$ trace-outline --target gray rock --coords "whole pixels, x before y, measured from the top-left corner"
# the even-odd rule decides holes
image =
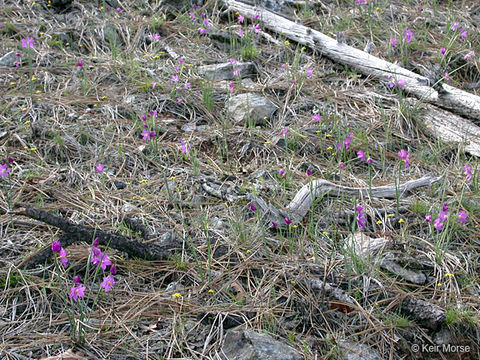
[[[222,350],[224,360],[298,360],[303,359],[303,356],[291,347],[274,339],[271,335],[258,333],[250,330],[231,330],[227,332]]]
[[[415,271],[408,269],[400,264],[394,259],[394,255],[391,253],[386,253],[380,263],[380,266],[384,269],[388,270],[390,272],[402,277],[406,280],[412,283],[420,285],[424,284],[426,281],[426,277],[424,273]]]
[[[18,59],[15,52],[13,51],[11,51],[0,58],[0,66],[3,66],[14,67],[16,62]]]
[[[213,81],[228,80],[233,80],[236,78],[233,73],[235,67],[230,62],[226,63],[216,64],[201,66],[197,68],[197,74],[204,76],[208,79]],[[254,64],[250,62],[238,62],[235,66],[236,69],[241,69],[238,75],[242,78],[248,77],[253,75],[257,72]]]
[[[347,360],[383,360],[383,358],[379,356],[377,352],[366,345],[356,343],[349,341],[343,340],[339,342],[338,346],[344,359]]]
[[[277,106],[267,99],[254,93],[246,93],[231,97],[227,103],[228,110],[234,123],[242,123],[248,126],[249,121],[254,125],[264,125],[267,119],[270,119],[277,109]]]

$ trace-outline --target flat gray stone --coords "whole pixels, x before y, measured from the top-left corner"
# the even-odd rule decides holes
[[[15,52],[13,51],[11,51],[9,52],[0,58],[0,66],[4,66],[13,67],[15,66],[15,62],[18,60]]]
[[[205,77],[210,80],[214,81],[227,80],[232,80],[236,79],[233,73],[234,68],[241,69],[238,75],[242,78],[252,76],[256,73],[256,69],[254,64],[250,62],[239,62],[234,66],[228,62],[226,63],[215,64],[209,65],[201,66],[197,68],[197,73]]]
[[[303,356],[291,347],[281,342],[274,339],[271,335],[258,333],[250,330],[231,330],[227,332],[222,350],[223,360],[299,360],[303,359]]]
[[[265,125],[267,120],[271,119],[274,113],[277,109],[277,106],[267,99],[255,93],[245,93],[243,94],[237,95],[231,98],[227,102],[227,108],[234,123],[248,125],[250,121],[254,125]]]

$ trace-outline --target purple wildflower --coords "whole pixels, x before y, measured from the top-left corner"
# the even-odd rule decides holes
[[[359,227],[365,228],[367,226],[365,225],[367,220],[365,217],[365,213],[363,211],[363,207],[359,205],[357,205],[355,209],[356,212],[358,212],[357,217],[357,223]]]
[[[242,24],[244,23],[244,18],[240,13],[238,16],[238,22]]]
[[[79,67],[83,67],[83,62],[84,61],[80,60],[77,62],[77,66]]]
[[[307,176],[311,176],[312,174],[312,172],[308,167],[306,171]]]
[[[115,275],[117,272],[117,267],[115,265],[111,265],[110,269],[110,273],[113,275]]]
[[[113,288],[114,282],[115,284],[114,277],[111,275],[107,276],[109,277],[104,277],[103,280],[103,282],[99,285],[104,288],[105,292],[107,292]]]
[[[288,128],[285,128],[281,130],[281,133],[284,137],[288,132]]]
[[[413,33],[410,29],[406,29],[408,30],[404,30],[404,37],[403,41],[407,43],[411,43],[412,38],[414,34]]]
[[[61,248],[59,252],[60,260],[63,266],[66,267],[67,267],[68,261],[67,257],[67,253],[65,249],[63,248]]]
[[[440,218],[435,219],[433,224],[435,229],[438,231],[442,231],[443,229],[444,224],[443,219],[439,217]]]
[[[286,218],[285,216],[284,221],[286,225],[290,225],[292,222],[287,216]]]
[[[427,223],[431,221],[432,220],[432,216],[431,215],[427,215],[426,217],[425,215],[425,220]]]
[[[277,222],[273,221],[272,222],[272,227],[276,229],[277,227],[278,229],[279,224]]]
[[[191,147],[186,144],[183,140],[179,140],[179,141],[181,144],[181,151],[183,154],[187,154],[191,149]]]
[[[250,209],[253,213],[254,212],[257,210],[256,206],[252,203],[250,205]]]
[[[468,60],[470,58],[474,55],[474,51],[470,51],[469,53],[464,56],[464,60]]]
[[[278,172],[280,176],[284,175],[285,171],[284,169],[280,169]]]
[[[472,167],[467,164],[466,164],[460,168],[465,171],[467,179],[468,180],[470,181],[472,179],[472,175],[471,170],[472,172]]]
[[[342,169],[346,167],[344,166],[346,166],[344,162],[340,162],[339,164],[339,168]]]
[[[34,40],[34,39],[28,36],[24,39],[21,39],[22,44],[22,48],[33,48]]]
[[[72,287],[71,290],[69,297],[71,299],[74,301],[77,301],[79,297],[80,298],[85,296],[84,290],[85,292],[86,287],[81,285],[82,284],[78,284],[76,287]]]
[[[104,170],[104,165],[100,163],[95,167],[95,168],[98,173],[102,173]]]
[[[361,150],[360,149],[357,153],[357,157],[362,161],[366,161],[366,157],[365,153]]]
[[[455,31],[457,30],[459,23],[458,21],[453,22],[455,23],[451,23],[451,25],[450,30]]]
[[[52,252],[57,253],[59,253],[62,247],[61,248],[61,243],[58,241],[54,241],[51,246]]]
[[[307,78],[311,78],[313,74],[313,70],[312,68],[308,68],[305,73],[305,75]]]
[[[8,175],[11,171],[12,170],[8,168],[8,164],[7,163],[3,163],[5,164],[0,165],[0,177],[3,177],[8,178]]]
[[[460,223],[466,223],[467,221],[468,214],[464,211],[462,210],[458,213],[457,218]]]
[[[405,81],[401,79],[397,81],[396,84],[399,88],[403,88],[405,85]]]
[[[366,163],[368,164],[372,164],[373,162],[372,158],[368,157],[370,158],[367,158]]]
[[[398,157],[405,160],[405,166],[407,169],[410,165],[409,163],[410,161],[410,156],[407,152],[407,151],[403,149],[398,152]]]
[[[460,29],[461,34],[460,38],[463,40],[465,40],[468,34],[466,30],[463,28]]]
[[[440,51],[443,56],[446,52],[446,48],[442,48]]]
[[[75,285],[78,285],[79,284],[81,280],[81,277],[82,276],[78,275],[76,276],[72,279]]]
[[[314,115],[312,120],[315,122],[320,122],[322,120],[322,116],[317,113],[315,114]]]
[[[394,47],[398,40],[396,37],[393,37],[390,41],[391,48],[392,47]]]
[[[450,82],[450,78],[448,72],[445,71],[444,74],[445,80],[448,84]]]

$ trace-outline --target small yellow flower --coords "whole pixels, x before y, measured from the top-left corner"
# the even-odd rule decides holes
[[[141,178],[140,183],[145,183],[149,181],[146,179],[142,179]]]
[[[404,220],[403,219],[399,219],[399,223],[404,223]]]
[[[25,21],[25,18],[23,17],[22,16],[21,21]]]
[[[164,55],[165,53],[165,51],[160,51],[159,54]]]
[[[98,9],[100,10],[104,10],[104,7],[102,6]]]
[[[127,185],[130,185],[131,183],[132,182],[127,182]]]
[[[81,44],[77,45],[80,47],[83,47],[83,45]]]
[[[107,99],[107,95],[106,97],[105,95],[101,97],[101,100],[103,100]]]
[[[32,76],[31,81],[35,81],[36,79],[36,77],[34,76]]]
[[[327,231],[323,231],[322,234],[324,235],[328,235],[328,232]]]
[[[10,82],[11,87],[12,86],[16,84],[15,82]]]
[[[473,227],[478,228],[480,226],[477,224]]]
[[[267,120],[268,119],[267,116],[263,116],[265,117],[262,119]]]
[[[39,35],[42,36],[44,35],[44,32],[40,32]]]
[[[333,148],[332,146],[328,146],[330,147],[326,147],[328,148],[326,149],[330,151],[334,149]]]
[[[316,133],[319,134],[322,132],[320,130],[316,130]]]
[[[376,7],[376,11],[380,11],[381,9],[382,8]]]
[[[237,11],[235,14],[237,16],[241,14]]]
[[[269,141],[265,141],[265,145],[268,145],[272,143]]]
[[[179,293],[175,293],[171,296],[175,298],[180,298],[182,295]]]
[[[165,154],[163,154],[162,157],[165,158],[168,156]]]
[[[37,101],[40,102],[42,101],[42,98],[38,98]]]
[[[330,134],[326,134],[325,137],[328,138],[333,136]]]
[[[172,176],[168,179],[171,180],[173,180],[177,177],[173,176]]]
[[[427,128],[431,128],[431,125],[427,125]]]
[[[300,49],[303,51],[307,50],[306,49],[306,47],[304,46]]]
[[[3,123],[4,124],[6,124],[10,122],[8,120],[4,120]]]
[[[382,223],[381,219],[380,221],[379,219],[376,223],[377,225],[381,225]]]
[[[387,217],[391,218],[392,216],[393,218],[394,214],[388,214]]]
[[[210,289],[209,288],[208,293],[209,293],[213,294],[214,292],[214,290]]]
[[[26,146],[22,147],[26,150],[29,148]]]
[[[96,104],[94,104],[93,107],[95,108],[99,105]]]
[[[297,225],[296,225],[291,226],[295,229],[299,226]]]
[[[146,199],[147,198],[143,196],[139,199],[141,200],[142,200],[142,201]]]
[[[246,250],[247,255],[248,254],[252,253],[252,251],[250,250]]]
[[[30,120],[28,120],[23,123],[26,125],[30,124]]]
[[[36,94],[40,94],[41,92],[42,91],[38,90],[37,89]]]
[[[135,194],[133,197],[132,195],[132,200],[136,200],[137,198],[137,197]]]
[[[154,59],[158,59],[159,57],[160,56],[156,55],[155,54]]]
[[[71,44],[67,42],[65,45],[68,46]]]
[[[438,283],[437,286],[440,287],[444,284],[441,283]]]
[[[290,281],[291,285],[296,285],[296,282],[293,280]]]
[[[443,276],[448,277],[452,277],[455,275],[451,273],[447,273]]]
[[[289,46],[290,44],[291,43],[287,40],[284,42],[285,46]]]
[[[30,147],[30,151],[35,151],[38,149],[36,147],[32,147],[31,149]]]

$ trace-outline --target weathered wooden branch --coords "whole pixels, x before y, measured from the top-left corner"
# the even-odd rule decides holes
[[[396,79],[402,79],[405,83],[404,90],[412,94],[423,101],[437,105],[458,114],[480,120],[480,97],[443,83],[443,90],[441,94],[431,87],[427,78],[401,67],[335,40],[322,33],[291,21],[281,16],[262,8],[252,6],[233,0],[222,0],[229,11],[239,12],[247,18],[251,18],[258,13],[263,26],[303,45],[309,46],[334,61],[350,66],[362,74],[375,77],[388,82],[391,75]]]
[[[286,209],[292,220],[297,222],[301,221],[311,207],[316,198],[324,194],[331,196],[341,196],[345,195],[358,198],[369,196],[370,192],[369,187],[359,188],[349,187],[335,184],[326,180],[321,179],[314,180],[302,187],[297,193]],[[404,196],[406,192],[422,186],[430,186],[442,177],[433,177],[427,176],[419,179],[409,181],[399,185],[398,192],[400,196]],[[396,185],[386,185],[371,188],[371,196],[378,198],[396,198],[397,190]]]
[[[176,248],[181,248],[182,244],[171,237],[163,241],[158,241],[146,244],[122,235],[80,225],[74,223],[59,216],[46,211],[36,209],[26,206],[23,210],[17,213],[56,227],[62,230],[66,233],[61,240],[64,247],[76,242],[83,241],[88,243],[92,242],[95,237],[98,237],[100,245],[108,246],[114,249],[126,252],[130,256],[153,260],[167,260],[172,253]],[[32,267],[42,263],[53,254],[49,246],[23,260],[19,267]]]

